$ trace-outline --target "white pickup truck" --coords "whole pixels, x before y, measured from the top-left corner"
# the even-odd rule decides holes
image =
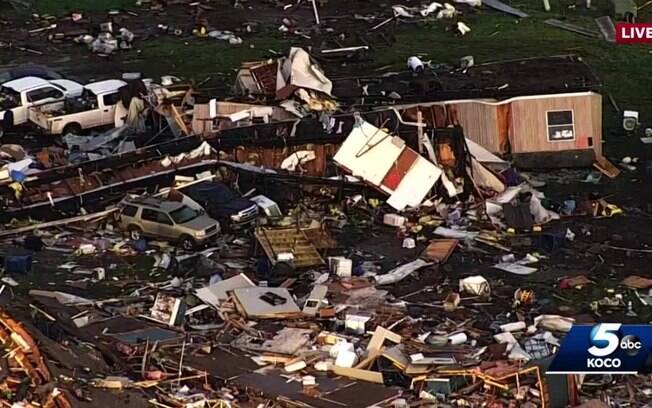
[[[46,104],[54,109],[63,105],[63,100],[68,97],[77,97],[81,95],[84,89],[82,85],[76,82],[64,79],[51,80],[47,80],[37,77],[29,76],[3,83],[0,87],[0,137],[5,130],[27,123],[28,121],[28,112],[29,108]]]
[[[121,80],[106,80],[85,85],[82,95],[76,98],[67,98],[61,109],[53,110],[44,105],[40,105],[29,110],[29,120],[35,124],[45,133],[53,135],[80,134],[83,130],[105,126],[113,126],[116,105],[119,100],[119,89],[127,83]]]

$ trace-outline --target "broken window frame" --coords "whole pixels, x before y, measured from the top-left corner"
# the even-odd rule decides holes
[[[575,131],[574,121],[575,117],[573,109],[558,109],[554,110],[549,110],[545,112],[546,118],[546,126],[547,138],[548,142],[563,142],[574,141],[576,140]],[[571,118],[569,123],[550,124],[550,120],[549,113],[566,113],[570,111]],[[570,126],[572,133],[572,138],[552,138],[551,130],[567,130]]]
[[[101,95],[103,105],[107,107],[116,105],[120,100],[120,96],[118,92],[113,92],[115,93],[109,93]]]

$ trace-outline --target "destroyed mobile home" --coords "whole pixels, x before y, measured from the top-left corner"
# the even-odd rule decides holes
[[[234,98],[219,101],[188,86],[157,85],[141,79],[109,80],[80,85],[79,92],[24,107],[32,126],[60,138],[67,148],[50,146],[32,151],[11,143],[0,147],[4,164],[0,172],[0,236],[5,273],[0,290],[0,341],[7,353],[0,360],[0,388],[9,407],[133,406],[180,407],[298,406],[319,408],[436,406],[503,407],[631,406],[651,399],[650,377],[634,377],[623,386],[607,375],[546,374],[556,352],[575,323],[596,323],[604,314],[632,323],[650,311],[652,280],[624,271],[621,262],[643,262],[650,249],[614,245],[602,239],[606,223],[626,212],[603,197],[574,195],[550,200],[541,190],[543,184],[505,159],[567,153],[575,165],[593,165],[612,178],[619,173],[602,155],[602,109],[597,80],[575,56],[545,59],[560,69],[559,83],[532,88],[516,83],[536,60],[519,61],[507,87],[488,63],[436,74],[430,70],[406,74],[410,84],[389,77],[386,84],[402,97],[388,99],[370,83],[364,91],[330,78],[307,51],[292,47],[287,57],[244,64],[237,74]],[[602,283],[588,272],[613,268]]]

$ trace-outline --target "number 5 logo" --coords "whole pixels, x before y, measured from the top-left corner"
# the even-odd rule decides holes
[[[613,353],[619,347],[619,338],[616,332],[620,329],[621,325],[620,323],[602,323],[593,327],[590,334],[590,344],[593,346],[588,349],[588,352],[592,355],[598,357],[604,357]]]

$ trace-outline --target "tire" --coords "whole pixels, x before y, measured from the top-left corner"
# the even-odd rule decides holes
[[[76,123],[70,123],[65,126],[62,131],[62,136],[64,136],[68,134],[79,135],[81,134],[82,130],[82,126]]]
[[[132,225],[128,227],[129,236],[133,241],[137,241],[143,238],[143,232],[141,228],[135,225]]]
[[[2,121],[0,121],[0,127],[1,125],[4,129],[9,130],[14,126],[14,116],[13,111],[9,110],[6,110],[4,114]]]
[[[180,237],[179,243],[182,249],[186,250],[187,251],[191,251],[196,247],[196,243],[194,239],[188,235],[184,235]]]

